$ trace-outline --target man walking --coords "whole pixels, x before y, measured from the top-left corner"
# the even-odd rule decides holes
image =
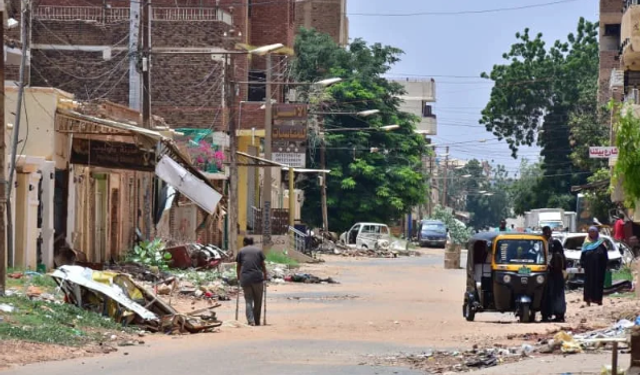
[[[237,256],[237,277],[239,282],[242,287],[246,304],[246,317],[249,325],[254,326],[259,326],[260,322],[264,283],[267,278],[267,273],[265,263],[265,257],[263,253],[259,248],[255,247],[253,239],[245,237],[243,243],[244,247],[239,252]]]

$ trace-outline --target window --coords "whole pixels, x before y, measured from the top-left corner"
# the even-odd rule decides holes
[[[444,224],[424,224],[422,227],[422,231],[423,233],[430,232],[442,232],[442,233],[446,232],[446,228]]]
[[[604,28],[604,36],[612,36],[619,37],[621,32],[621,24],[606,24]]]
[[[433,109],[431,105],[427,104],[429,102],[423,101],[422,103],[423,113],[423,117],[435,117],[435,115],[433,113]]]
[[[248,89],[248,101],[258,102],[265,101],[266,93],[266,84],[249,84]],[[254,82],[266,82],[266,77],[265,72],[261,71],[249,71],[249,81]]]
[[[542,265],[546,263],[543,241],[537,240],[501,240],[497,242],[496,251],[496,263],[501,264],[533,264]]]

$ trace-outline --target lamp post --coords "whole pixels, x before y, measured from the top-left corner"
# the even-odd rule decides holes
[[[367,110],[351,113],[320,113],[321,117],[319,124],[322,135],[321,138],[321,146],[320,155],[321,169],[326,171],[326,144],[324,134],[327,130],[324,130],[324,115],[329,114],[351,114],[362,117],[374,115],[380,112],[380,111],[376,109]],[[322,172],[321,197],[322,214],[323,224],[323,232],[328,232],[328,210],[327,203],[326,180],[326,172]],[[327,131],[337,131],[337,129],[330,129]],[[345,131],[350,128],[341,128]],[[368,129],[367,127],[362,129]]]

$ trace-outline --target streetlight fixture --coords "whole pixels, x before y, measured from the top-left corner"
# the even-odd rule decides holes
[[[473,176],[470,174],[466,174],[461,176],[463,178],[469,178]]]
[[[391,131],[399,129],[401,127],[398,125],[386,125],[388,126],[383,126],[379,129],[386,131]]]
[[[330,78],[321,80],[314,83],[315,85],[324,86],[324,87],[329,86],[342,81],[342,78],[336,77],[334,78]]]
[[[281,43],[278,43],[274,44],[258,47],[247,51],[251,54],[257,55],[260,56],[265,56],[274,52],[284,47],[285,46]]]
[[[371,110],[367,110],[361,111],[356,113],[357,116],[364,117],[366,117],[377,114],[381,111],[378,109],[373,109]]]

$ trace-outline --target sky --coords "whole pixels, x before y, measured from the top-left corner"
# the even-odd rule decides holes
[[[381,43],[402,49],[405,53],[389,73],[390,77],[433,78],[436,82],[436,102],[434,109],[438,123],[438,135],[433,138],[439,154],[444,154],[446,145],[450,147],[450,154],[452,158],[467,159],[477,158],[504,165],[513,177],[518,172],[520,161],[512,158],[511,153],[504,141],[499,141],[479,123],[480,112],[488,102],[491,88],[491,81],[479,78],[481,72],[490,72],[494,64],[503,64],[502,56],[516,40],[515,33],[529,27],[533,36],[541,31],[548,46],[558,39],[564,40],[568,34],[575,31],[580,16],[592,21],[598,20],[598,0],[560,0],[562,3],[516,10],[469,14],[458,14],[462,12],[492,10],[558,2],[558,0],[457,0],[347,0],[350,39],[361,38],[370,43]],[[538,148],[520,148],[520,157],[533,161],[539,158]],[[442,14],[412,15],[425,12]],[[413,14],[402,16],[389,16],[393,14]],[[459,13],[454,15],[446,15],[441,13]]]

